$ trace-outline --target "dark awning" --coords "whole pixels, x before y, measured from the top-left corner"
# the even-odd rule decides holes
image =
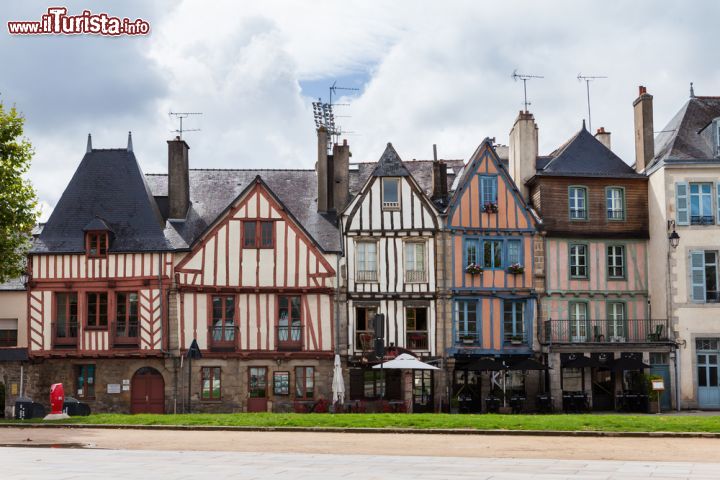
[[[491,358],[481,358],[474,361],[467,366],[467,370],[478,371],[498,371],[506,369],[504,364],[495,360]]]
[[[0,348],[0,361],[8,362],[12,362],[27,361],[29,357],[28,358],[28,353],[27,348]]]
[[[567,361],[562,364],[562,368],[585,368],[589,367],[594,368],[604,366],[600,362],[589,357],[583,355],[579,355],[575,358]]]
[[[521,371],[530,370],[548,370],[549,367],[531,358],[527,358],[516,362],[510,365],[509,370],[523,370]]]
[[[651,366],[644,363],[641,359],[632,357],[621,358],[615,359],[613,363],[612,368],[617,371],[622,370],[639,370],[647,368],[651,368]]]

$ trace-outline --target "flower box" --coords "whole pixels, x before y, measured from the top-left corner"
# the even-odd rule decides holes
[[[524,272],[524,266],[517,263],[515,263],[507,267],[507,272],[511,274],[523,274]]]
[[[479,265],[474,263],[469,263],[465,268],[466,273],[473,275],[478,274],[482,274],[483,272],[483,267]]]
[[[493,203],[489,202],[490,203],[485,203],[482,207],[482,211],[485,213],[498,213],[498,207],[497,203]]]

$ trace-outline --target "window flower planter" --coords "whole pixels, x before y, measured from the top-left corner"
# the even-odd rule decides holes
[[[514,263],[507,268],[507,272],[511,274],[523,274],[525,270],[524,271],[524,266],[519,264],[520,263]]]
[[[492,203],[488,202],[490,203],[485,203],[482,207],[483,212],[486,213],[498,213],[498,207],[497,203]]]
[[[463,344],[470,345],[474,344],[476,339],[475,338],[474,336],[461,336],[460,338],[460,342]]]
[[[466,273],[473,275],[480,274],[484,273],[483,272],[483,267],[479,265],[474,263],[469,263],[465,268]]]

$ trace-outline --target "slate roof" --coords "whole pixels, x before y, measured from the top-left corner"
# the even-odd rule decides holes
[[[387,143],[386,148],[378,162],[376,167],[373,171],[372,175],[378,177],[396,177],[409,176],[410,174],[397,153],[391,143]]]
[[[163,233],[164,223],[133,152],[126,149],[93,149],[85,155],[43,229],[34,243],[30,253],[79,253],[85,250],[84,228],[95,223],[96,218],[100,218],[113,233],[109,251],[114,252],[164,251],[173,248]]]
[[[299,224],[318,244],[324,252],[338,252],[341,247],[338,230],[335,225],[335,215],[317,213],[317,183],[315,170],[189,169],[191,207],[185,222],[169,222],[165,234],[176,249],[187,249],[231,204],[258,176],[267,186]],[[167,174],[147,174],[146,178],[153,195],[162,201],[167,198]]]
[[[720,117],[720,97],[699,96],[690,98],[655,138],[655,156],[650,166],[662,160],[716,160],[712,128],[705,128],[716,118]]]
[[[564,176],[630,178],[644,178],[644,176],[638,173],[585,129],[583,123],[583,128],[563,145],[546,157],[538,157],[536,161],[536,176]]]
[[[24,291],[25,287],[19,278],[12,278],[3,283],[0,283],[0,291]]]

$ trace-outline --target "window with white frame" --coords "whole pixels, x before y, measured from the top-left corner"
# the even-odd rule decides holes
[[[500,240],[483,240],[483,268],[488,269],[497,269],[502,268],[502,246],[503,242]]]
[[[583,220],[587,219],[587,189],[584,187],[576,187],[569,187],[569,202],[570,220]]]
[[[480,183],[480,187],[481,205],[484,207],[490,205],[497,205],[497,176],[493,175],[483,175],[479,177]]]
[[[506,244],[507,248],[507,262],[508,266],[515,264],[520,264],[521,260],[521,240],[508,240]]]
[[[377,243],[373,241],[360,241],[356,243],[356,281],[362,282],[369,281],[377,281]]]
[[[615,279],[620,279],[625,277],[625,247],[622,245],[609,245],[607,248],[607,256],[608,278]]]
[[[525,306],[525,302],[521,301],[505,300],[503,303],[503,333],[505,342],[520,343],[525,342],[525,324],[524,320]]]
[[[400,178],[382,178],[382,205],[383,209],[400,209]]]
[[[609,340],[613,342],[624,341],[626,340],[625,335],[625,304],[621,302],[611,302],[607,304],[608,320],[608,328]]]
[[[689,183],[690,195],[690,223],[694,225],[699,225],[714,224],[714,219],[712,193],[712,183]]]
[[[710,303],[715,303],[720,302],[720,294],[718,291],[718,251],[695,251],[691,252],[691,262],[692,298],[693,302]]]
[[[465,265],[478,264],[478,258],[479,240],[466,240],[465,245]]]
[[[570,246],[570,276],[573,278],[588,278],[588,272],[587,245],[582,244],[574,244]]]
[[[406,282],[423,282],[427,281],[426,277],[425,258],[425,252],[426,242],[406,242],[404,247],[405,251],[405,268]]]
[[[570,318],[570,331],[571,341],[576,342],[585,342],[587,339],[587,304],[583,302],[572,302],[569,304]]]
[[[456,324],[456,331],[458,342],[465,344],[474,344],[479,340],[478,335],[477,312],[477,301],[464,300],[455,302]]]
[[[606,190],[606,207],[608,220],[625,220],[624,201],[624,190],[620,187],[608,187]]]

